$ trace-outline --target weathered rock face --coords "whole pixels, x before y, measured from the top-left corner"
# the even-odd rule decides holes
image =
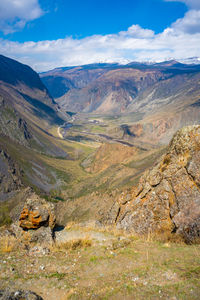
[[[19,290],[12,291],[8,289],[4,290],[0,290],[0,299],[3,300],[20,300],[24,299],[25,300],[42,300],[44,299],[35,293],[31,291],[27,291]]]
[[[169,232],[175,232],[182,235],[186,242],[192,242],[200,238],[200,126],[195,125],[183,128],[176,133],[171,142],[168,149],[167,154],[163,156],[160,162],[152,169],[148,171],[141,177],[140,182],[137,188],[132,190],[130,194],[130,202],[123,201],[124,195],[118,200],[121,204],[116,221],[118,228],[136,232],[140,234],[145,234],[149,232],[156,232],[160,233]]]
[[[36,194],[32,194],[27,200],[19,219],[20,224],[19,224],[22,228],[27,230],[32,229],[38,229],[43,226],[52,228],[53,229],[55,225],[55,219],[56,221],[54,210],[54,205],[51,203],[46,202],[44,199],[39,198]]]
[[[53,229],[55,225],[56,221],[54,206],[52,203],[49,203],[42,199],[40,197],[33,193],[27,200],[21,213],[19,220],[19,225],[14,228],[13,224],[14,231],[19,240],[26,244],[37,243],[42,244],[49,245],[53,243]],[[23,229],[19,230],[19,226],[21,227]]]

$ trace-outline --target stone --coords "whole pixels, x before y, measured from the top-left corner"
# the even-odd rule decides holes
[[[120,206],[118,202],[116,202],[118,201],[114,202],[111,208],[108,213],[107,219],[107,223],[111,225],[111,224],[115,224],[117,218],[120,212]]]
[[[29,291],[19,290],[15,290],[13,291],[9,289],[4,289],[6,290],[0,290],[0,300],[33,300],[43,300],[43,298],[38,295],[37,294],[33,292],[28,290]]]
[[[30,230],[26,233],[29,234],[29,240],[31,243],[50,244],[53,242],[53,236],[52,229],[49,227],[40,227],[39,229],[35,230]]]
[[[53,204],[48,202],[40,197],[33,192],[26,201],[22,211],[19,218],[19,224],[17,225],[16,223],[12,225],[12,229],[19,240],[25,245],[26,249],[30,249],[30,244],[37,243],[47,245],[51,245],[54,241],[54,237],[53,230],[56,223],[55,208]]]
[[[191,243],[200,240],[200,150],[200,125],[191,126],[185,127],[177,132],[170,143],[166,154],[161,159],[159,163],[150,170],[145,172],[140,181],[135,193],[132,194],[132,198],[129,204],[124,204],[125,208],[119,210],[119,215],[116,221],[117,228],[132,231],[141,234],[148,234],[149,232],[164,233],[176,233],[182,236],[187,243]]]
[[[160,170],[153,169],[150,175],[149,180],[149,184],[152,186],[156,186],[161,182],[162,178],[162,176],[160,172],[158,171]]]
[[[37,257],[48,255],[50,254],[50,252],[49,248],[40,246],[35,246],[31,248],[30,247],[28,254],[31,256],[39,256]]]
[[[166,271],[163,275],[163,277],[170,281],[176,281],[177,279],[177,274],[173,272],[170,270]]]
[[[49,227],[52,229],[54,228],[56,220],[54,206],[52,203],[49,203],[35,194],[33,193],[27,200],[19,218],[19,223],[20,227],[27,230],[32,229],[37,229],[41,227],[42,226]]]

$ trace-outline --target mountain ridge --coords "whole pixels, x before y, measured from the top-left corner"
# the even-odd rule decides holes
[[[50,82],[49,78],[55,82],[61,78],[67,78],[71,85],[63,88],[61,97],[54,98],[63,111],[69,111],[81,113],[98,114],[106,115],[127,114],[131,112],[144,115],[139,122],[132,121],[124,125],[129,127],[131,135],[124,134],[124,138],[128,140],[155,143],[168,143],[174,133],[180,128],[187,125],[197,124],[199,120],[199,102],[200,86],[199,82],[200,74],[200,65],[192,64],[186,64],[177,60],[171,60],[162,62],[147,64],[144,63],[132,62],[126,65],[112,64],[97,64],[75,67],[60,68],[40,75],[43,82],[46,78],[47,87]],[[76,86],[76,80],[81,77],[84,78],[84,75],[86,80],[82,86]],[[88,77],[88,72],[92,72],[93,77]],[[138,133],[138,128],[141,128],[139,136]]]
[[[112,64],[95,64],[76,67],[59,68],[45,73],[40,74],[41,78],[48,88],[53,89],[59,82],[62,87],[59,94],[53,94],[60,106],[76,112],[85,111],[98,112],[98,106],[101,106],[109,95],[113,98],[113,102],[118,102],[118,112],[122,112],[126,110],[130,111],[128,98],[134,100],[135,96],[140,96],[140,91],[169,78],[174,78],[177,76],[183,76],[187,82],[187,77],[200,72],[200,65],[184,64],[174,60],[159,63],[147,64],[133,62],[126,65]],[[119,97],[116,92],[117,88],[120,92],[120,85],[122,91]],[[97,105],[91,105],[98,96],[99,100],[95,102]],[[141,82],[138,82],[137,73],[140,73],[140,78]],[[125,100],[125,106],[120,104],[120,98],[123,103]],[[129,85],[132,92],[134,87],[134,93],[128,91]],[[148,82],[145,81],[147,76],[149,74]],[[112,108],[107,111],[112,113]],[[76,103],[80,103],[77,107]],[[107,88],[109,84],[110,89]],[[115,92],[113,96],[113,91]]]

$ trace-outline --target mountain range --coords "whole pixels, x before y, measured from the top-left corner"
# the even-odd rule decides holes
[[[147,64],[134,62],[127,65],[111,64],[95,64],[76,67],[58,68],[51,71],[40,74],[42,80],[58,103],[66,109],[78,112],[116,113],[123,112],[141,110],[149,110],[149,106],[143,101],[143,98],[151,95],[151,102],[157,100],[158,101],[161,97],[166,98],[177,95],[177,90],[181,90],[183,82],[189,81],[191,77],[197,81],[200,70],[200,65],[194,65],[183,64],[173,60],[171,61],[152,64]],[[192,88],[196,90],[196,86]]]
[[[133,62],[126,65],[112,64],[95,64],[76,67],[57,68],[51,71],[40,74],[42,80],[49,90],[63,111],[67,111],[100,114],[125,114],[133,112],[143,115],[141,120],[135,124],[128,124],[129,130],[136,139],[149,140],[149,137],[155,142],[167,143],[177,129],[183,126],[198,123],[200,110],[199,102],[200,86],[200,65],[196,64],[185,64],[173,60],[160,63],[149,64]]]

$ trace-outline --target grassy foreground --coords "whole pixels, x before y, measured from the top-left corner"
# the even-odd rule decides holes
[[[83,240],[75,240],[61,245],[53,246],[49,254],[41,256],[31,254],[22,249],[21,253],[13,248],[14,244],[4,241],[1,247],[1,271],[0,284],[1,288],[9,287],[32,290],[39,294],[46,300],[61,299],[120,299],[200,299],[200,245],[190,245],[149,241],[131,237],[125,237],[104,233],[106,242],[98,243],[91,240],[89,230]],[[112,242],[107,243],[111,237]]]

